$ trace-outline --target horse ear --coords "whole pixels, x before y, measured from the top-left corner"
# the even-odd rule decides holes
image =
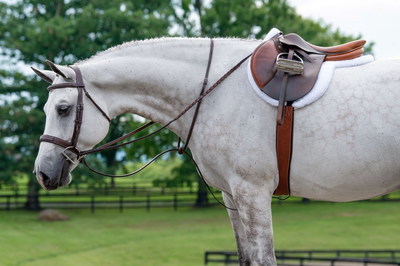
[[[52,71],[44,70],[40,70],[36,69],[33,67],[30,68],[40,77],[45,81],[51,84],[52,84],[56,74]]]
[[[58,74],[64,78],[69,79],[67,78],[71,79],[75,77],[75,73],[71,68],[64,66],[57,65],[52,62],[48,60],[45,60],[45,61],[56,74]]]

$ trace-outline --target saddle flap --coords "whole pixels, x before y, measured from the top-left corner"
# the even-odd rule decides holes
[[[276,67],[276,62],[279,51],[277,50],[273,41],[269,40],[258,47],[254,52],[251,59],[251,66],[250,64],[252,74],[255,82],[260,89],[267,85],[273,78],[277,72]]]
[[[282,78],[284,73],[281,71],[277,71],[276,66],[277,57],[280,53],[273,40],[269,40],[258,47],[253,54],[250,65],[252,74],[255,82],[259,89],[272,98],[278,100],[280,91]],[[291,75],[288,84],[287,88],[286,101],[294,101],[306,95],[313,87],[317,78],[320,68],[326,55],[312,54],[310,56],[313,60],[312,64],[308,60],[304,60],[304,65],[303,74],[299,75]]]
[[[316,81],[319,72],[325,57],[325,55],[311,54],[310,56],[314,61],[311,63],[304,59],[304,64],[303,73],[299,75],[290,75],[290,78],[288,79],[286,97],[286,101],[294,101],[299,99],[307,94],[313,87]],[[263,87],[260,89],[270,97],[274,99],[279,100],[279,98],[284,72],[280,71],[275,73],[274,78]]]

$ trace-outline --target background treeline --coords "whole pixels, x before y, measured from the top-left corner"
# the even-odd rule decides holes
[[[28,184],[26,208],[33,209],[39,208],[38,192],[40,188],[32,171],[39,144],[39,136],[43,133],[45,118],[42,110],[47,98],[46,84],[42,82],[28,70],[27,65],[42,69],[46,58],[58,64],[72,64],[78,60],[87,58],[105,49],[128,41],[165,36],[261,38],[274,26],[285,33],[296,32],[312,43],[323,46],[340,44],[361,37],[345,35],[326,24],[301,17],[285,0],[213,0],[209,1],[193,0],[150,1],[140,0],[127,1],[111,0],[20,0],[13,4],[0,3],[0,189],[5,186],[15,186],[20,181]],[[95,168],[111,174],[131,170],[133,166],[144,162],[156,154],[176,143],[176,137],[166,129],[155,138],[144,140],[134,147],[129,145],[119,150],[110,150],[97,155],[89,156],[88,161]],[[184,158],[177,158],[173,155],[162,159],[167,161],[149,174],[154,186],[177,187],[189,187],[195,184],[198,191],[197,205],[203,206],[208,204],[204,185],[198,184],[199,178],[193,165]],[[137,127],[142,123],[143,119],[130,115],[123,115],[112,120],[110,131],[104,142],[112,140]],[[115,184],[113,179],[107,179],[89,172],[79,166],[73,173],[73,183],[84,183],[88,186],[100,186],[106,183],[111,188]],[[155,130],[159,125],[155,125],[139,136]],[[372,45],[369,45],[366,52],[372,52]]]

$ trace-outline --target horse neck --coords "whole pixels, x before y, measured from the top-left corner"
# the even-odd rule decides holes
[[[114,117],[124,113],[133,113],[151,120],[162,125],[166,124],[180,113],[194,100],[198,97],[203,83],[209,56],[210,39],[189,39],[176,38],[172,39],[161,39],[153,41],[144,41],[127,44],[120,48],[108,51],[78,65],[84,74],[85,83],[89,84],[88,88],[96,91],[106,104],[109,116]],[[229,68],[242,58],[234,54],[236,49],[232,49],[233,42],[239,44],[236,50],[242,50],[246,42],[230,40],[217,40],[211,71],[211,81],[216,80]],[[184,115],[181,120],[170,127],[173,131],[181,133],[179,125],[190,124],[193,115]],[[251,52],[251,48],[247,51],[240,53],[245,54]]]

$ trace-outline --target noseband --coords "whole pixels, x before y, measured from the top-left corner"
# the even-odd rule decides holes
[[[49,142],[65,148],[62,153],[71,163],[76,164],[66,153],[68,150],[76,154],[79,163],[81,156],[81,152],[76,148],[81,128],[83,115],[84,106],[83,99],[83,91],[87,97],[95,106],[110,123],[112,121],[108,116],[96,103],[85,88],[83,81],[82,76],[80,69],[76,66],[69,66],[75,72],[76,76],[76,83],[70,83],[54,84],[48,87],[49,91],[56,89],[76,87],[78,91],[78,95],[76,107],[76,117],[74,123],[74,129],[71,141],[64,140],[60,138],[54,136],[48,135],[43,135],[39,138],[41,142]]]
[[[186,150],[188,146],[197,117],[202,99],[212,91],[224,80],[245,62],[252,54],[247,56],[231,69],[206,91],[204,91],[208,81],[208,76],[211,64],[214,44],[211,38],[209,57],[207,68],[200,96],[175,118],[159,129],[145,136],[120,144],[116,144],[153,124],[152,121],[129,133],[115,140],[93,149],[84,151],[80,151],[76,148],[82,123],[83,111],[84,107],[83,100],[83,91],[87,97],[110,123],[112,121],[108,116],[95,102],[85,88],[80,69],[76,66],[70,66],[76,74],[76,83],[71,83],[55,84],[48,87],[49,91],[56,89],[74,87],[78,88],[78,96],[76,110],[76,117],[74,127],[74,131],[70,142],[51,135],[42,135],[39,141],[52,143],[65,148],[62,153],[71,163],[76,164],[66,153],[68,150],[76,154],[78,163],[82,162],[89,170],[101,175],[111,177],[126,177],[138,173],[162,155],[166,153],[174,151],[180,154],[186,154],[192,161],[195,165],[200,176],[211,193],[218,202],[227,209],[237,210],[226,206],[217,199],[206,182],[197,164],[192,157]],[[187,138],[186,138],[184,148],[180,147],[181,138],[178,139],[178,147],[164,151],[156,156],[142,167],[134,172],[122,175],[111,175],[102,173],[95,170],[88,165],[85,160],[85,155],[102,151],[116,148],[130,144],[151,136],[166,128],[181,117],[193,107],[197,104]]]

